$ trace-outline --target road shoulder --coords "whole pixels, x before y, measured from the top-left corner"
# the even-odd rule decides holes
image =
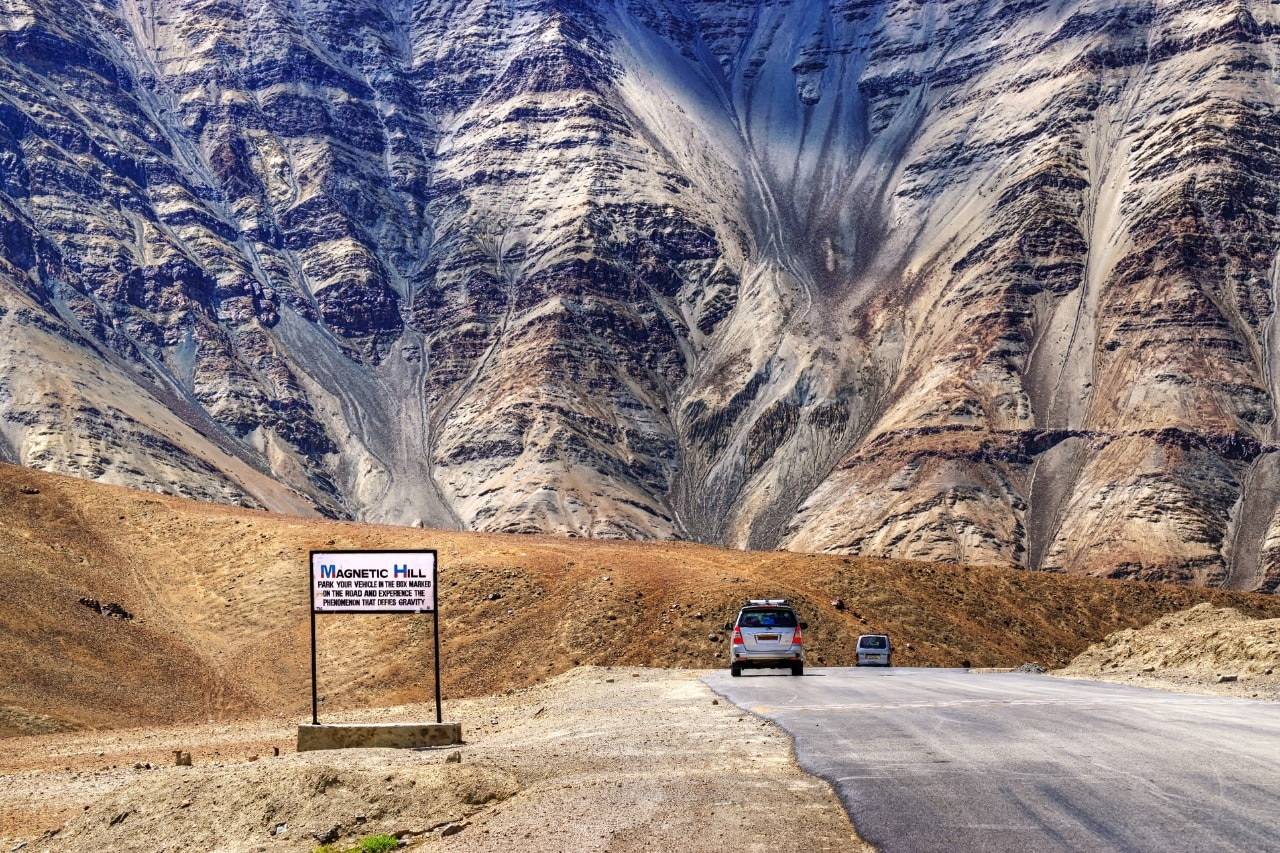
[[[279,792],[272,815],[238,830],[243,837],[217,839],[226,850],[312,851],[318,843],[314,835],[336,832],[343,842],[379,832],[402,832],[413,848],[477,851],[520,849],[622,851],[671,847],[686,851],[757,850],[780,851],[864,850],[831,786],[799,770],[786,733],[715,696],[693,671],[585,667],[511,695],[446,703],[446,716],[462,722],[466,743],[462,748],[424,751],[356,750],[339,753],[292,754],[292,726],[270,721],[0,740],[0,835],[10,847],[25,841],[29,851],[127,849],[137,840],[151,850],[178,849],[203,818],[200,837],[217,838],[216,832],[262,799],[260,788],[279,777],[283,789],[341,767],[344,790],[356,798],[333,798],[333,813]],[[459,770],[445,760],[456,754],[475,795],[442,799],[434,815],[399,807],[401,778],[418,780]],[[430,708],[410,707],[342,715],[343,721],[425,718]],[[172,749],[192,750],[194,768],[173,767]],[[201,800],[201,774],[222,793],[218,803]]]

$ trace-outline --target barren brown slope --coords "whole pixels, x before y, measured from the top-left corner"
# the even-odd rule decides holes
[[[1273,597],[986,568],[784,553],[739,552],[679,543],[611,543],[532,536],[473,534],[318,521],[165,497],[0,465],[0,650],[7,674],[0,688],[4,733],[309,712],[306,553],[311,549],[433,547],[440,551],[446,696],[476,695],[526,685],[580,662],[674,667],[721,665],[725,641],[709,639],[747,596],[782,596],[799,601],[812,627],[806,635],[813,664],[846,665],[857,633],[886,630],[898,640],[902,665],[1012,665],[1031,660],[1058,667],[1107,634],[1206,601],[1257,616],[1280,617],[1280,601]],[[332,616],[320,618],[321,689],[328,708],[409,702],[430,696],[430,623],[428,618]],[[107,617],[79,603],[81,598],[118,603],[136,618]]]

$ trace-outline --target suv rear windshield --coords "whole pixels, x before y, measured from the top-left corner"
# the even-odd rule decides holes
[[[887,638],[882,636],[868,636],[862,638],[859,643],[859,647],[871,649],[883,649],[887,647]]]
[[[740,613],[738,625],[743,628],[797,628],[797,619],[794,611],[781,609],[763,609],[761,610],[745,610]]]

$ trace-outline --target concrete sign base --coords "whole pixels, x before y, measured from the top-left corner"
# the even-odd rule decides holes
[[[382,724],[299,725],[297,752],[330,749],[365,748],[416,748],[462,744],[461,723],[388,723]]]

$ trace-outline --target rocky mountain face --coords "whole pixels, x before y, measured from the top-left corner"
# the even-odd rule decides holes
[[[223,502],[392,523],[614,538],[686,538],[722,544],[980,563],[1273,591],[1280,583],[1280,342],[1277,338],[1280,10],[1259,0],[0,0],[0,458],[38,468]]]

